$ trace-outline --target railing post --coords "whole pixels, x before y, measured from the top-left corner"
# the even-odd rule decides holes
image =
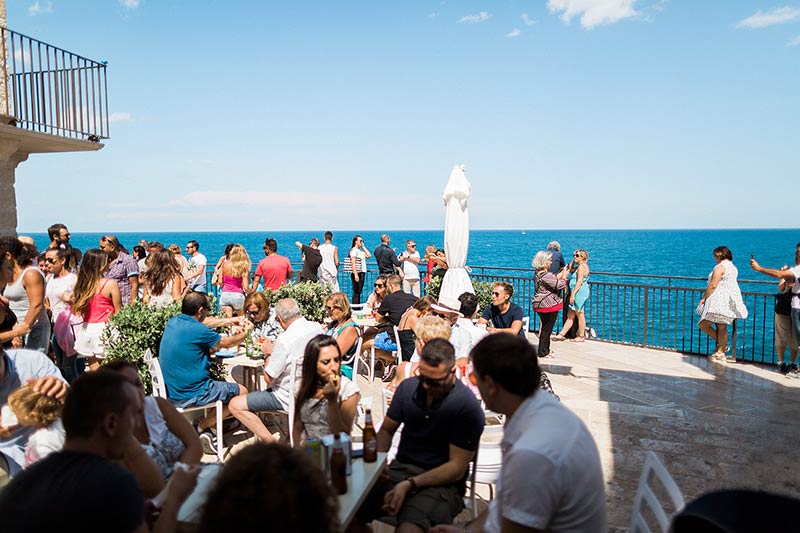
[[[648,322],[649,300],[649,292],[645,286],[644,293],[644,302],[643,319],[643,333],[642,346],[647,346],[648,330]]]

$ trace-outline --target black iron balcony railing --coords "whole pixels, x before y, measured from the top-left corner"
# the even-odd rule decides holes
[[[699,277],[648,275],[624,273],[593,272],[589,281],[590,295],[586,310],[586,323],[599,341],[695,354],[706,354],[713,351],[714,345],[710,338],[701,333],[697,325],[699,318],[695,313],[695,308],[704,291],[707,280]],[[774,292],[766,292],[777,287],[775,282],[763,280],[738,280],[749,315],[746,320],[737,320],[729,328],[729,347],[738,360],[771,364],[776,362],[774,342]],[[530,324],[531,331],[538,331],[539,322],[530,302],[536,289],[532,269],[484,266],[472,266],[471,278],[476,281],[506,281],[514,286],[513,301],[522,307],[525,315],[531,317]],[[366,301],[378,272],[371,269],[366,273],[362,301]],[[349,296],[352,292],[349,273],[340,271],[338,278],[340,289]],[[211,286],[212,268],[206,272],[209,290],[218,297],[220,288]],[[302,264],[293,264],[294,270],[299,271]],[[562,324],[563,317],[557,324],[556,331]]]
[[[2,54],[3,76],[7,82],[7,92],[0,113],[10,116],[13,124],[24,129],[76,139],[88,140],[96,142],[109,137],[109,120],[107,92],[106,64],[89,59],[5,28],[0,28],[0,50]]]

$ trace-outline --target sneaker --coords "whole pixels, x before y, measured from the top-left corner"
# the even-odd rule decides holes
[[[790,370],[786,375],[787,378],[792,379],[800,379],[800,369],[796,368],[796,364],[794,370]]]
[[[794,363],[789,363],[788,366],[788,372],[797,372],[799,369],[798,364]]]
[[[790,370],[790,365],[784,362],[780,362],[782,363],[779,363],[779,372],[784,375],[788,374]]]
[[[232,433],[245,428],[238,419],[234,418],[229,418],[224,420],[223,421],[223,433],[227,434]]]
[[[395,363],[389,363],[385,365],[382,381],[385,382],[391,382],[396,374],[397,364]]]
[[[210,428],[209,428],[202,431],[199,436],[203,450],[205,454],[216,455],[217,453],[217,438]]]

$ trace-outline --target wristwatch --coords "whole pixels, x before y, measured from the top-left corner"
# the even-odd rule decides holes
[[[415,481],[413,476],[406,477],[406,481],[408,481],[411,487],[410,490],[412,493],[416,493],[418,487],[416,481]]]

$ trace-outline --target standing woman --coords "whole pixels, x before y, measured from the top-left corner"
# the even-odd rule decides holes
[[[570,294],[568,316],[559,334],[552,336],[553,340],[564,340],[564,336],[571,328],[576,318],[578,322],[578,332],[576,337],[570,340],[573,342],[584,342],[585,338],[585,306],[590,294],[588,282],[590,271],[588,264],[588,251],[580,249],[574,252],[573,260],[568,266],[570,274],[569,280]]]
[[[160,248],[149,256],[147,269],[142,276],[144,290],[143,297],[144,302],[157,307],[162,307],[180,299],[184,289],[185,283],[174,255],[170,250]]]
[[[47,354],[50,337],[50,321],[47,315],[45,305],[45,276],[36,266],[23,266],[22,261],[24,244],[14,237],[2,237],[0,241],[0,250],[4,255],[4,260],[10,268],[10,279],[4,279],[5,285],[3,296],[8,300],[9,308],[16,316],[19,322],[24,322],[31,331],[24,337],[15,337],[12,341],[12,345],[16,348],[24,347]]]
[[[101,341],[101,335],[106,323],[110,317],[121,309],[122,305],[119,285],[116,280],[104,278],[104,274],[109,267],[109,255],[101,249],[91,249],[84,253],[73,295],[73,313],[83,318],[83,324],[76,332],[75,348],[77,352],[86,358],[89,365],[89,369],[93,371],[99,368],[101,359],[105,357],[104,347]]]
[[[367,273],[366,260],[372,256],[366,248],[363,239],[360,235],[355,235],[352,241],[352,245],[348,255],[350,267],[353,295],[352,304],[361,304],[361,296]]]
[[[726,363],[726,353],[729,349],[727,325],[732,323],[736,318],[747,318],[748,312],[744,304],[737,280],[738,276],[738,270],[732,263],[733,256],[731,250],[725,246],[719,246],[713,250],[713,256],[717,264],[709,275],[708,285],[698,305],[701,311],[700,329],[716,341],[715,351],[708,358],[713,362]],[[729,362],[735,362],[734,355]]]
[[[293,431],[293,441],[295,446],[301,446],[304,438],[318,438],[324,435],[343,432],[350,435],[355,417],[360,395],[357,385],[341,374],[341,353],[336,340],[326,335],[318,335],[310,340],[306,346],[303,358],[301,383],[296,397],[295,420]]]
[[[222,291],[220,297],[220,308],[226,317],[239,316],[243,314],[245,295],[249,290],[251,261],[244,247],[237,244],[232,247],[229,254],[229,259],[221,265],[222,279]]]
[[[75,357],[74,348],[68,346],[66,351],[58,342],[59,335],[57,329],[57,325],[60,315],[66,311],[69,315],[70,306],[73,296],[73,290],[77,280],[76,274],[70,272],[68,266],[72,256],[72,249],[67,244],[66,248],[56,247],[47,249],[45,253],[45,259],[50,273],[47,277],[46,290],[45,294],[51,311],[51,321],[53,328],[52,345],[56,364],[61,371],[65,379],[71,384],[83,371],[84,360]],[[60,320],[69,320],[66,316]]]
[[[181,249],[178,245],[173,243],[168,246],[168,249],[173,253],[176,260],[179,266],[180,273],[185,277],[188,270],[188,262],[186,258],[181,254]]]
[[[565,265],[556,275],[550,271],[553,261],[553,253],[549,251],[539,251],[533,259],[532,264],[536,271],[534,275],[535,283],[535,293],[532,300],[532,305],[535,311],[539,315],[541,323],[537,354],[539,358],[553,359],[553,355],[550,349],[550,337],[559,312],[563,307],[562,292],[567,286],[566,278],[569,272]]]

